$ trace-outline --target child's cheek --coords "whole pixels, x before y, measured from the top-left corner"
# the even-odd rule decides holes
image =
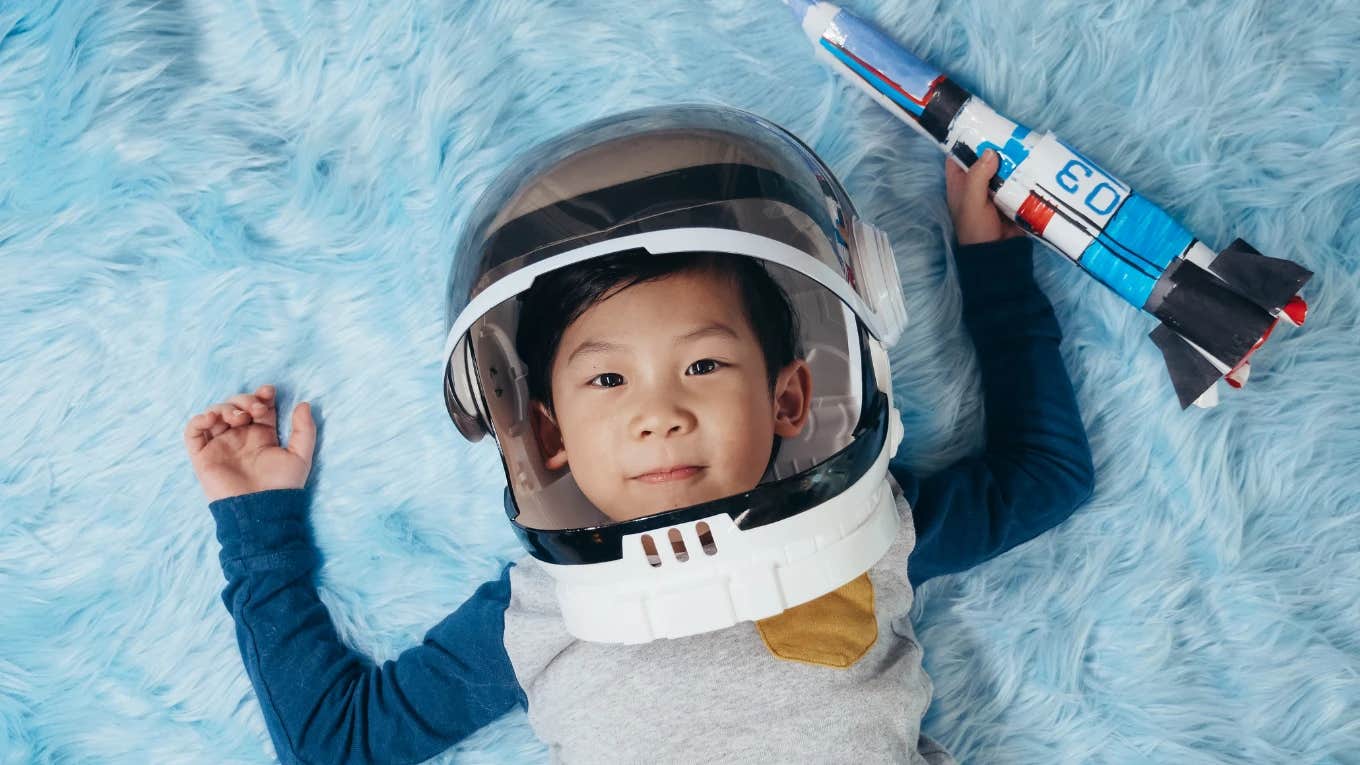
[[[757,485],[769,456],[770,438],[761,435],[771,428],[771,424],[763,421],[762,402],[744,397],[735,397],[734,405],[725,407],[719,412],[715,412],[715,421],[721,424],[721,437],[714,442],[722,445],[722,454],[718,456],[729,494],[734,494],[750,490]]]

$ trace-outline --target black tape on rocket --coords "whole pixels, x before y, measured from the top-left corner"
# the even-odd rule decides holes
[[[965,167],[971,168],[978,158],[976,154],[971,148],[961,141],[955,143],[951,153],[961,161]]]
[[[971,98],[971,94],[946,78],[937,85],[933,96],[928,102],[919,122],[926,131],[940,143],[944,143],[947,138],[950,125],[967,100]]]
[[[1178,259],[1162,275],[1155,293],[1167,289],[1161,302],[1151,312],[1177,334],[1203,349],[1226,366],[1234,367],[1273,324],[1274,317],[1251,301],[1233,292],[1229,287],[1209,273],[1188,261]]]
[[[1213,260],[1209,267],[1214,274],[1231,286],[1233,290],[1269,311],[1282,307],[1293,297],[1312,276],[1312,272],[1293,261],[1265,256],[1240,238],[1234,241]]]

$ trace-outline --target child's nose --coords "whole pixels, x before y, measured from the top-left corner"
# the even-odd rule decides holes
[[[633,429],[637,437],[644,438],[655,436],[664,436],[681,435],[692,430],[696,422],[692,412],[670,400],[662,398],[654,401],[645,406],[635,419]]]

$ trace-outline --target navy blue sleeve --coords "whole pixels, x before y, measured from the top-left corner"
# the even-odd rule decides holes
[[[1094,487],[1094,466],[1071,383],[1058,350],[1062,333],[1051,306],[1032,276],[1032,242],[1027,236],[956,248],[956,261],[963,306],[963,320],[977,350],[984,399],[986,444],[982,454],[965,458],[934,475],[919,480],[897,459],[889,467],[912,505],[918,543],[909,560],[909,577],[915,586],[934,576],[965,570],[1026,542],[1061,522],[1090,497]]]
[[[312,582],[320,559],[311,541],[307,521],[307,497],[303,489],[266,491],[218,500],[210,504],[222,546],[221,563],[228,583],[222,597],[235,622],[238,644],[280,760],[284,763],[416,763],[436,755],[526,700],[503,645],[504,613],[510,595],[508,563],[498,580],[483,584],[470,599],[426,634],[423,643],[378,666],[342,643]]]

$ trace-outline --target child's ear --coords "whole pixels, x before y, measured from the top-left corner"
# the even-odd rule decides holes
[[[545,465],[550,470],[557,470],[567,465],[567,455],[561,432],[552,414],[542,402],[536,400],[531,402],[531,425]]]
[[[812,387],[810,369],[803,359],[795,359],[783,368],[777,376],[773,393],[774,402],[775,434],[784,438],[796,437],[805,426],[809,415]]]

